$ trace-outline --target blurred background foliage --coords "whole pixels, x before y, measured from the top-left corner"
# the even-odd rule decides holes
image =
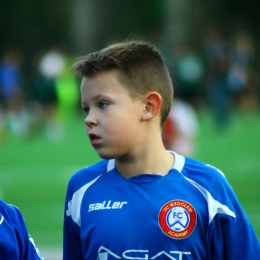
[[[242,29],[247,31],[254,36],[258,44],[260,37],[258,33],[259,24],[259,20],[256,0],[251,1],[248,4],[241,0],[223,0],[215,1],[197,0],[196,2],[188,0],[157,0],[149,1],[127,0],[123,1],[119,0],[113,0],[109,1],[101,0],[90,0],[86,1],[82,0],[58,0],[54,1],[48,0],[44,1],[38,0],[33,1],[25,0],[21,0],[5,1],[1,0],[0,5],[0,16],[1,22],[0,35],[1,39],[6,39],[0,45],[2,50],[11,46],[9,45],[18,44],[24,50],[36,51],[40,48],[43,48],[56,42],[66,42],[73,50],[76,47],[72,45],[74,41],[71,37],[71,33],[80,28],[75,28],[75,20],[85,28],[85,33],[92,31],[92,35],[95,35],[95,39],[89,39],[96,43],[101,40],[103,44],[112,37],[126,38],[130,33],[147,37],[155,31],[162,33],[170,20],[168,16],[173,10],[182,15],[182,23],[185,23],[188,28],[187,36],[194,37],[194,34],[201,35],[208,26],[214,25],[218,26],[227,33]],[[85,42],[85,52],[88,51],[89,41]],[[197,37],[191,40],[198,41]],[[173,27],[177,24],[171,24]]]

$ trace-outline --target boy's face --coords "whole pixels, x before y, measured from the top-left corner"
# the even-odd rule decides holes
[[[82,82],[81,87],[82,107],[87,115],[84,121],[87,127],[87,132],[91,143],[98,153],[101,158],[126,158],[133,155],[133,154],[144,137],[139,136],[141,123],[142,113],[144,105],[141,98],[140,99],[132,100],[126,89],[118,80],[115,72],[104,72],[92,77],[85,77]]]

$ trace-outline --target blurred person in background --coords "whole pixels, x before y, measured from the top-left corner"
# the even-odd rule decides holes
[[[227,82],[227,77],[229,65],[229,46],[223,36],[222,32],[217,29],[213,29],[208,32],[205,44],[205,55],[207,66],[205,83],[206,85],[206,90],[211,108],[212,108],[216,125],[220,131],[228,126],[231,111],[230,110],[230,95]]]
[[[202,58],[199,52],[196,51],[194,46],[188,43],[178,49],[172,57],[171,61],[167,62],[174,65],[168,67],[170,67],[171,76],[175,86],[174,93],[175,98],[169,115],[162,129],[162,136],[164,145],[167,150],[173,150],[185,156],[194,156],[197,149],[197,139],[199,128],[199,124],[197,116],[197,112],[199,112],[203,105],[202,88],[205,71],[205,66]],[[175,64],[173,61],[176,59]]]
[[[26,112],[22,84],[22,77],[20,67],[22,56],[20,52],[16,50],[8,50],[4,55],[0,67],[0,134],[4,132],[8,125],[9,124],[10,129],[13,134],[18,137],[27,137],[29,133],[29,119],[27,111]]]
[[[203,102],[202,99],[202,87],[205,71],[205,65],[201,56],[199,52],[196,51],[194,47],[190,44],[186,44],[185,46],[180,49],[178,53],[178,57],[176,61],[174,77],[175,82],[174,87],[175,85],[175,96],[178,96],[181,100],[185,101],[193,106],[196,110],[200,109]]]
[[[0,90],[0,144],[4,141],[6,133],[6,121],[5,104],[5,100]]]
[[[3,260],[39,260],[39,259],[43,260],[39,250],[36,246],[32,237],[28,233],[26,225],[22,214],[18,208],[14,206],[7,203],[0,199],[0,259]]]
[[[62,124],[66,124],[66,123],[71,121],[71,119],[75,118],[80,110],[80,97],[78,89],[78,83],[79,83],[74,74],[74,72],[71,68],[72,64],[72,58],[68,55],[66,51],[63,52],[64,60],[64,66],[61,72],[55,80],[55,89],[57,97],[57,101],[60,120]]]
[[[167,150],[173,150],[180,154],[191,157],[195,155],[197,150],[197,140],[199,129],[199,122],[197,117],[196,110],[189,103],[179,99],[175,98],[171,109],[168,117],[166,120],[164,125],[162,129],[162,137],[164,145]]]
[[[245,112],[250,112],[257,111],[258,107],[257,90],[259,82],[259,78],[253,64],[254,60],[255,51],[254,44],[251,38],[247,33],[240,32],[235,35],[233,44],[230,56],[230,64],[228,74],[228,86],[231,92],[233,104],[234,108],[238,108]]]
[[[44,133],[48,139],[53,141],[57,141],[61,139],[63,135],[63,131],[58,115],[58,101],[55,83],[56,79],[60,76],[64,68],[65,64],[65,60],[63,55],[58,48],[54,47],[41,55],[39,59],[35,65],[35,70],[32,77],[32,88],[34,104],[32,110],[31,115],[34,127],[34,128],[38,128],[38,124],[44,131]]]

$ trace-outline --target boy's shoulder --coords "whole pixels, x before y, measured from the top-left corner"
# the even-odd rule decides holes
[[[103,160],[89,166],[87,166],[79,170],[75,173],[74,173],[70,179],[69,184],[70,187],[73,187],[74,191],[78,189],[87,183],[88,183],[94,180],[95,179],[110,170],[110,163],[114,162],[112,161],[114,160]]]
[[[222,191],[224,194],[227,190],[232,191],[233,191],[232,187],[230,185],[228,180],[222,171],[215,167],[209,164],[204,163],[195,159],[185,157],[185,163],[182,170],[182,173],[185,178],[193,183],[196,183],[197,187],[199,186],[204,189],[211,193],[213,195],[217,197],[221,196]]]
[[[213,166],[196,159],[181,155],[175,152],[171,151],[170,152],[174,154],[175,159],[174,168],[181,172],[185,177],[193,179],[194,178],[202,178],[213,179],[218,178],[222,179],[226,177],[225,176],[223,172],[216,167]]]
[[[226,181],[226,177],[224,173],[219,169],[216,167],[211,165],[192,158],[185,157],[185,163],[182,172],[187,178],[191,178],[191,179],[204,181],[208,182],[212,182],[219,181],[219,182]]]
[[[205,163],[196,159],[185,157],[185,160],[184,171],[185,169],[195,174],[202,174],[209,175],[213,177],[217,177],[221,176],[221,178],[225,177],[224,173],[221,170],[214,166],[210,164]]]

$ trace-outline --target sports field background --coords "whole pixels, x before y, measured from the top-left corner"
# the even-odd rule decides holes
[[[19,140],[9,135],[6,141],[0,143],[0,196],[8,202],[17,205],[21,210],[24,216],[30,233],[34,238],[39,248],[62,248],[62,233],[63,211],[66,188],[70,176],[78,169],[100,160],[90,145],[87,138],[82,116],[69,121],[66,126],[66,136],[62,141],[54,143],[48,140],[40,134],[29,140]],[[200,133],[198,141],[198,152],[194,157],[217,167],[223,171],[233,187],[241,203],[249,217],[258,236],[260,239],[260,115],[244,115],[237,112],[233,117],[229,128],[225,131],[219,131],[215,128],[210,114],[204,112],[200,117]]]

